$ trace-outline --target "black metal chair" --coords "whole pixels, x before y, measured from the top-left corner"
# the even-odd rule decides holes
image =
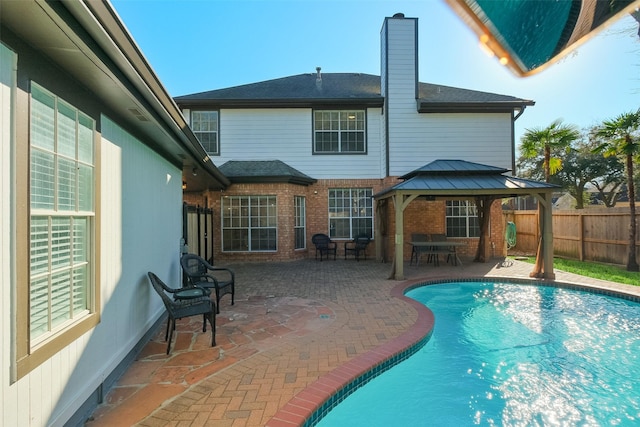
[[[445,246],[434,246],[429,256],[429,257],[434,263],[437,267],[439,264],[439,254],[448,255],[445,262],[449,262],[452,258],[452,254],[454,263],[458,262],[457,261],[455,255],[455,251],[451,247]],[[444,234],[430,234],[430,241],[437,242],[446,242],[448,237]]]
[[[412,252],[410,260],[410,264],[411,266],[415,257],[416,266],[420,264],[419,263],[420,257],[423,252],[429,252],[430,248],[425,246],[412,245]],[[429,241],[429,235],[421,233],[411,233],[411,242],[421,243]]]
[[[195,286],[207,289],[215,289],[216,297],[217,313],[219,313],[220,300],[223,295],[231,294],[231,305],[234,305],[235,295],[235,274],[231,269],[222,267],[214,267],[201,257],[194,254],[184,254],[181,259],[181,265],[183,270],[187,276],[190,286]]]
[[[320,233],[312,235],[312,242],[315,246],[316,249],[315,256],[316,261],[319,253],[321,262],[323,259],[323,255],[327,255],[327,260],[331,252],[336,260],[337,244],[330,239],[331,238],[325,234]]]
[[[167,342],[167,349],[166,353],[170,354],[171,343],[174,329],[175,331],[176,320],[187,317],[199,315],[203,315],[203,332],[206,332],[206,319],[210,323],[212,331],[212,346],[216,346],[215,335],[216,331],[215,314],[215,304],[210,298],[204,289],[201,289],[202,296],[198,297],[191,297],[187,299],[179,299],[173,300],[169,297],[170,293],[174,295],[182,289],[174,289],[169,287],[152,272],[148,272],[149,279],[154,289],[161,298],[168,313],[167,327],[165,335],[165,339]]]
[[[345,261],[347,258],[347,254],[352,252],[357,262],[359,260],[361,252],[364,256],[364,260],[366,260],[366,251],[367,247],[371,241],[370,237],[366,235],[358,235],[353,241],[345,242],[344,247],[344,253]]]

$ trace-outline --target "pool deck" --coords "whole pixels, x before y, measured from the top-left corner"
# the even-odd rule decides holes
[[[437,267],[426,263],[416,266],[404,265],[405,281],[388,280],[391,265],[374,261],[336,260],[316,261],[312,259],[277,263],[248,263],[228,265],[236,271],[236,303],[231,307],[229,296],[223,297],[217,319],[217,347],[210,347],[210,331],[201,333],[202,319],[197,317],[178,321],[171,355],[165,355],[164,323],[87,422],[86,426],[254,426],[289,427],[302,425],[330,395],[368,370],[413,345],[427,334],[432,324],[428,309],[402,295],[405,288],[424,281],[488,277],[528,279],[533,266],[524,262],[498,259],[485,263],[474,263],[465,258],[461,267],[442,263]],[[617,292],[628,292],[640,298],[640,288],[588,278],[556,270],[556,281],[604,288]]]

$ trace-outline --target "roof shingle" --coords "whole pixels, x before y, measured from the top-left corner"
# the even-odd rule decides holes
[[[252,161],[229,161],[220,166],[219,169],[232,183],[254,183],[277,182],[291,183],[301,185],[309,185],[318,181],[279,160],[254,160]]]
[[[381,93],[381,83],[380,76],[360,73],[323,73],[319,82],[316,73],[308,73],[243,85],[175,97],[176,102],[183,105],[195,105],[246,106],[267,105],[276,107],[285,105],[300,106],[316,105],[326,103],[335,104],[354,104],[370,106],[381,106],[385,103]],[[419,83],[419,91],[418,108],[420,112],[454,111],[463,110],[511,109],[528,105],[534,105],[533,101],[510,96],[427,83]]]

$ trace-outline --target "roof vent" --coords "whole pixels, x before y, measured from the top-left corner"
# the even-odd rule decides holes
[[[393,18],[403,18],[405,17],[404,13],[397,13],[393,15]]]
[[[146,122],[150,120],[142,113],[136,108],[128,108],[129,112],[131,113],[140,121]]]
[[[316,80],[316,86],[318,90],[321,90],[322,88],[322,80],[321,71],[321,67],[316,67],[316,73],[317,71]]]

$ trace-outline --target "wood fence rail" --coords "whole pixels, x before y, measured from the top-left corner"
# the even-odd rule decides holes
[[[628,208],[606,208],[608,209],[553,210],[553,225],[554,255],[584,261],[594,261],[622,265],[626,265],[628,254],[628,244],[630,212]],[[538,210],[516,211],[504,211],[505,222],[510,221],[516,225],[516,246],[511,250],[520,253],[535,254],[539,238],[538,221]],[[637,236],[636,247],[640,247],[640,236]],[[637,222],[640,215],[636,215]],[[640,259],[640,251],[637,251]]]

